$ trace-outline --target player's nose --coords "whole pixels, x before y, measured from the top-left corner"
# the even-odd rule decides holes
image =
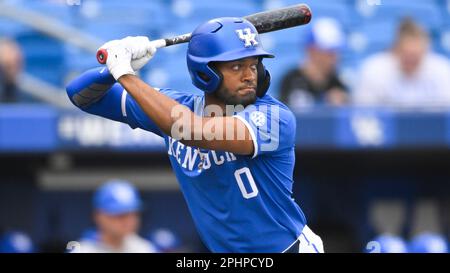
[[[245,82],[254,82],[256,81],[256,77],[257,73],[255,69],[252,68],[252,66],[248,66],[243,70],[242,77],[242,81]]]

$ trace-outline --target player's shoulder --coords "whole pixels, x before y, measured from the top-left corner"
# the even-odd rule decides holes
[[[184,91],[175,90],[170,88],[155,88],[155,89],[169,97],[175,100],[179,103],[183,105],[188,106],[192,110],[197,103],[201,101],[202,101],[203,97],[202,95],[196,94],[194,92]]]
[[[443,55],[431,52],[426,55],[425,62],[427,66],[426,69],[434,70],[446,70],[450,69],[450,60]]]
[[[127,247],[127,248],[132,251],[129,252],[149,253],[153,253],[157,252],[157,250],[155,246],[149,241],[143,238],[136,234],[133,234],[128,237],[126,241]]]

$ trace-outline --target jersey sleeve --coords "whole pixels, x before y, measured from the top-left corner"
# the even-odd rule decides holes
[[[254,146],[254,151],[253,158],[259,155],[272,153],[276,153],[293,148],[295,144],[296,122],[295,117],[291,111],[285,107],[275,104],[257,104],[248,106],[242,111],[238,113],[234,116],[243,122],[249,131],[252,137]]]
[[[156,124],[150,119],[137,103],[126,91],[119,83],[115,83],[114,79],[110,76],[108,72],[99,68],[90,70],[84,73],[69,84],[66,89],[68,96],[73,104],[85,112],[128,124],[132,129],[140,128],[154,133],[162,137],[163,134]],[[175,91],[170,89],[161,89],[160,92],[182,104],[190,106],[189,104],[193,95]]]

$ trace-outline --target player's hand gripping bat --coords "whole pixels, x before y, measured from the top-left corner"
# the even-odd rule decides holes
[[[292,6],[258,13],[243,17],[252,23],[260,34],[307,24],[310,22],[312,15],[310,8],[305,4],[300,4]],[[186,34],[180,35],[171,38],[159,39],[150,42],[157,48],[160,48],[182,43],[190,42],[191,36],[191,32]],[[99,63],[105,64],[108,56],[106,49],[99,49],[96,56]]]

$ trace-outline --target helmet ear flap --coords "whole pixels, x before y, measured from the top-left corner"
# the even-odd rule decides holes
[[[258,61],[257,72],[257,89],[256,93],[258,97],[262,98],[266,93],[270,85],[271,79],[270,73],[266,69],[262,62],[262,58],[261,57],[259,63]]]

